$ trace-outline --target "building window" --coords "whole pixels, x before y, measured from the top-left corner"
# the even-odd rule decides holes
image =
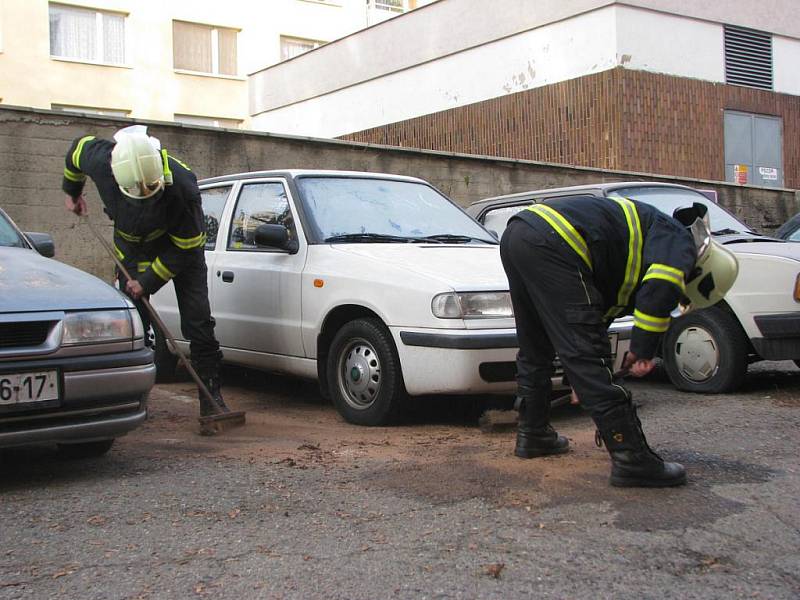
[[[50,40],[50,56],[93,62],[113,64],[125,64],[125,16],[121,14],[50,3],[49,8]]]
[[[323,41],[282,36],[280,37],[281,55],[281,60],[287,60],[294,57],[319,47],[325,44]]]
[[[402,13],[405,9],[404,0],[372,0],[371,4],[372,3],[376,9]]]
[[[237,75],[237,30],[180,21],[173,21],[173,48],[174,68],[184,70],[221,75]]]
[[[130,115],[130,111],[122,109],[114,109],[90,107],[73,105],[51,104],[51,109],[67,112],[116,117],[127,117]]]
[[[736,183],[768,187],[783,187],[782,132],[782,118],[732,111],[724,111],[724,141],[726,180]]]
[[[212,127],[219,127],[236,129],[241,126],[242,120],[229,118],[221,118],[182,114],[175,113],[174,120],[177,122],[189,125],[196,125]]]
[[[764,89],[772,89],[773,81],[772,36],[768,33],[740,27],[725,25],[724,30],[725,75],[726,83]]]

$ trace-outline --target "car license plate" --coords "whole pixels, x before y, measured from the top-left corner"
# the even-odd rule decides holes
[[[20,373],[0,374],[0,406],[55,400],[59,399],[58,380],[58,372],[54,370]]]

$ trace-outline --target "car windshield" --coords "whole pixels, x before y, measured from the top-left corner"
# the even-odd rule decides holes
[[[676,208],[687,207],[696,202],[701,203],[708,207],[708,214],[711,230],[716,233],[728,233],[745,232],[752,233],[752,230],[717,204],[698,192],[686,189],[662,187],[635,187],[615,189],[607,195],[612,196],[624,197],[649,204],[659,209],[663,212],[671,216]]]
[[[370,178],[320,177],[299,177],[297,183],[310,224],[320,240],[329,242],[364,243],[397,243],[420,242],[445,243],[478,243],[497,244],[496,239],[445,197],[427,185],[415,182]]]
[[[2,212],[0,212],[0,247],[27,247],[23,239],[15,228]]]

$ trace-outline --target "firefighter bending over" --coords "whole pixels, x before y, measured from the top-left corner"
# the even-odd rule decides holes
[[[122,273],[117,273],[121,288],[134,300],[147,332],[151,319],[141,302],[172,279],[177,299],[183,336],[190,341],[191,359],[197,372],[223,409],[227,411],[220,391],[219,370],[222,356],[214,331],[214,320],[211,315],[207,287],[207,270],[204,253],[206,234],[200,194],[195,175],[184,164],[167,154],[156,138],[148,136],[144,126],[132,126],[119,130],[112,141],[86,136],[74,140],[66,155],[62,189],[66,193],[65,204],[67,209],[79,215],[88,213],[83,191],[87,175],[97,186],[106,214],[114,221],[114,252],[135,279],[126,281]],[[199,393],[201,417],[215,413],[209,401]]]
[[[680,305],[683,313],[719,302],[734,282],[738,268],[734,255],[711,239],[704,205],[697,203],[667,216],[652,206],[620,197],[575,196],[550,199],[521,211],[511,219],[501,241],[501,257],[509,281],[519,343],[517,377],[520,412],[515,455],[524,458],[567,452],[569,442],[550,427],[549,418],[553,362],[556,352],[572,388],[597,425],[597,444],[604,442],[612,460],[611,485],[661,487],[685,484],[684,466],[664,460],[649,447],[629,391],[614,377],[607,327],[614,318],[633,313],[634,321],[630,347],[622,367],[638,378],[651,372],[662,334],[667,330],[673,310]]]

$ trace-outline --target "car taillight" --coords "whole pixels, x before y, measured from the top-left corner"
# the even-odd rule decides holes
[[[800,274],[798,274],[796,278],[794,289],[793,297],[796,302],[800,302]]]

